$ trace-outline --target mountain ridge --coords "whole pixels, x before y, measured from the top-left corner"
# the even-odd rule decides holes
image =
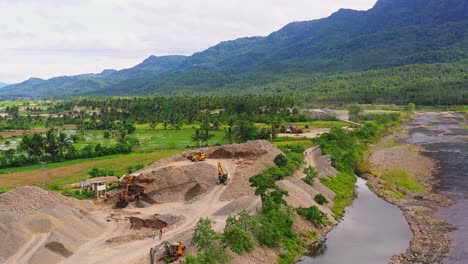
[[[430,0],[379,0],[374,7],[366,11],[341,9],[326,18],[316,20],[292,22],[264,37],[247,37],[223,42],[191,56],[150,56],[141,63],[131,68],[99,75],[84,75],[57,77],[43,82],[36,80],[10,86],[0,91],[0,95],[18,95],[27,94],[31,96],[52,95],[124,95],[169,94],[178,89],[198,93],[221,91],[236,84],[248,86],[263,85],[289,74],[328,74],[352,72],[391,68],[414,64],[448,63],[464,61],[468,58],[468,4],[463,0],[448,0],[444,1]],[[254,81],[252,76],[258,76]]]

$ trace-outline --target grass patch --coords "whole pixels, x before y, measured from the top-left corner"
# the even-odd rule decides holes
[[[333,191],[334,191],[336,195],[334,199],[334,204],[331,210],[334,214],[335,219],[340,220],[344,215],[344,210],[347,206],[351,204],[355,196],[355,185],[357,178],[353,175],[348,173],[340,172],[334,177],[327,178],[325,179],[321,179],[321,182]]]
[[[398,146],[398,144],[394,141],[390,140],[384,143],[384,147],[389,147],[387,148]]]
[[[297,138],[289,138],[290,140],[287,140],[288,138],[284,138],[285,139],[284,141],[283,138],[281,138],[282,140],[278,141],[274,140],[273,145],[277,147],[281,147],[289,145],[300,145],[304,147],[306,149],[314,146],[317,144],[315,144],[309,139],[301,138],[295,139]]]
[[[127,136],[138,139],[139,143],[134,149],[138,151],[142,151],[150,149],[175,148],[190,146],[194,146],[198,143],[192,141],[192,135],[196,132],[192,125],[184,125],[180,130],[170,129],[165,129],[160,125],[155,129],[150,129],[148,124],[136,125],[137,130],[132,134]],[[119,133],[113,130],[110,138],[104,138],[104,134],[105,130],[87,130],[83,136],[84,140],[74,144],[75,148],[81,149],[88,145],[95,145],[99,143],[105,146],[109,146],[118,142]],[[224,139],[225,131],[223,130],[210,130],[210,134],[215,135],[207,143],[211,145],[228,143],[226,139]],[[71,131],[68,133],[76,133],[76,131]]]
[[[137,164],[148,165],[162,158],[165,158],[182,152],[182,149],[169,149],[150,152],[140,152],[123,155],[117,155],[94,158],[77,160],[55,163],[47,164],[47,176],[50,186],[54,188],[58,185],[70,184],[84,179],[89,178],[88,171],[94,166],[106,168],[110,168],[115,171],[115,174],[119,176],[127,173],[127,167],[136,165]],[[5,174],[0,174],[0,181],[2,186],[7,187],[12,187],[35,184],[40,182],[41,169],[41,165],[30,166],[0,170]],[[79,166],[78,170],[75,166]],[[9,173],[6,171],[13,171]]]
[[[331,128],[335,127],[339,128],[347,126],[350,126],[350,124],[346,122],[342,121],[309,121],[305,122],[292,122],[301,129],[304,129],[307,124],[311,128],[309,129],[318,128]],[[271,124],[261,123],[257,123],[255,124],[257,128],[258,129],[267,128],[271,128]],[[284,125],[287,129],[289,124],[290,123],[285,123],[281,125]]]
[[[395,198],[403,198],[405,194],[413,192],[418,192],[424,190],[423,186],[412,179],[410,175],[406,172],[400,169],[395,168],[387,172],[380,177],[383,181],[382,185],[384,189],[392,192],[395,194]]]
[[[0,194],[6,193],[7,192],[13,189],[12,187],[1,187],[0,190]]]
[[[180,149],[171,149],[169,150],[165,150],[157,151],[149,153],[134,153],[117,158],[106,159],[102,159],[94,162],[94,166],[106,168],[112,168],[117,176],[123,175],[127,173],[127,167],[133,165],[137,164],[141,164],[145,166],[149,165],[160,159],[168,157],[182,152]],[[86,169],[62,178],[56,180],[60,185],[78,182],[78,179],[90,178],[89,173],[89,168]]]

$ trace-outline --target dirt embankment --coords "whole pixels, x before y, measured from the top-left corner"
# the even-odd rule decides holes
[[[138,183],[146,187],[146,196],[124,209],[112,209],[112,197],[104,204],[96,206],[91,203],[69,198],[34,187],[19,188],[0,196],[0,262],[15,263],[41,262],[48,263],[148,263],[149,259],[148,253],[150,248],[159,246],[162,241],[180,241],[188,246],[187,251],[193,253],[195,249],[190,246],[191,235],[198,220],[202,217],[209,217],[215,221],[214,230],[221,232],[224,227],[227,216],[245,210],[254,214],[261,206],[260,198],[254,195],[254,188],[250,187],[249,178],[258,174],[274,165],[274,157],[282,152],[267,141],[253,141],[242,144],[235,144],[203,149],[209,158],[204,162],[192,162],[185,158],[186,153],[162,160],[141,170]],[[317,205],[314,200],[315,194],[322,193],[331,202],[325,206],[318,205],[333,220],[331,209],[334,194],[317,179],[312,187],[303,182],[304,174],[300,170],[277,184],[289,192],[286,202],[295,207]],[[277,261],[279,251],[258,246],[252,254],[241,256],[233,255],[233,263],[271,263]],[[337,173],[331,166],[329,158],[322,156],[318,149],[309,149],[305,154],[306,164],[318,167],[319,178],[332,176]],[[317,230],[307,221],[296,215],[294,230],[298,232],[316,230],[319,235],[323,235],[325,230]],[[230,175],[230,180],[227,185],[217,185],[217,161],[222,163],[225,169]],[[164,228],[163,240],[153,239],[150,235],[152,230]],[[93,210],[98,207],[97,215],[108,222],[104,224],[85,211]],[[110,191],[117,195],[120,190]]]
[[[400,133],[396,133],[385,138],[378,144],[373,147],[373,153],[369,156],[368,160],[370,168],[374,175],[367,175],[370,188],[378,195],[388,201],[398,206],[404,214],[414,235],[409,247],[406,252],[400,255],[392,257],[390,263],[394,264],[407,263],[439,263],[443,260],[443,255],[448,252],[450,241],[447,234],[453,228],[446,223],[432,216],[434,211],[441,206],[449,206],[452,202],[447,197],[433,193],[434,187],[437,183],[435,176],[436,166],[436,161],[422,155],[424,148],[413,144],[408,144],[405,140],[408,136]],[[412,191],[399,190],[404,194],[404,198],[398,198],[394,195],[394,191],[388,189],[380,177],[395,169],[401,171],[406,172],[410,179],[418,183],[424,187],[424,190]]]
[[[82,201],[66,197],[56,193],[43,190],[37,187],[26,186],[18,188],[7,193],[0,195],[0,263],[57,263],[69,257],[78,249],[80,245],[97,236],[104,230],[104,224],[96,219],[93,215],[85,212],[96,209],[90,201]]]
[[[321,229],[316,228],[311,222],[296,214],[294,218],[293,230],[297,233],[315,231],[319,239],[323,237],[337,224],[330,209],[333,205],[333,200],[336,194],[318,180],[320,179],[335,176],[338,172],[331,164],[330,157],[322,154],[321,150],[317,146],[304,151],[305,163],[305,167],[314,165],[319,173],[318,179],[315,180],[313,185],[311,186],[304,182],[305,176],[302,169],[297,171],[292,175],[276,183],[281,188],[288,191],[288,195],[285,199],[289,205],[296,208],[301,206],[308,207],[315,205],[322,211],[326,213],[331,224]],[[257,263],[262,263],[267,264],[277,262],[279,254],[284,253],[277,250],[265,247],[256,247],[252,253],[240,256],[232,254],[234,257],[231,264]],[[319,205],[314,200],[315,195],[321,193],[330,201],[325,205]]]

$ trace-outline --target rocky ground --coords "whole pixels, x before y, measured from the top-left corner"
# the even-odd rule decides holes
[[[365,175],[368,180],[369,187],[378,195],[388,201],[398,206],[404,214],[414,235],[409,247],[405,253],[397,256],[393,256],[390,262],[391,264],[416,263],[441,263],[449,249],[450,241],[447,235],[453,228],[445,222],[434,217],[433,214],[439,207],[452,205],[452,201],[446,197],[432,192],[437,183],[435,176],[436,168],[436,161],[422,155],[424,148],[416,145],[406,143],[407,134],[403,133],[395,133],[383,139],[380,143],[373,147],[372,155],[369,156],[368,162],[373,175],[369,174]],[[391,191],[385,189],[380,178],[385,172],[396,168],[408,173],[412,179],[424,186],[424,191],[406,193],[405,198],[395,198]]]
[[[110,192],[107,201],[94,204],[89,201],[81,201],[35,187],[21,187],[0,196],[0,262],[7,263],[149,263],[149,248],[160,245],[164,240],[173,241],[180,241],[187,245],[187,253],[194,253],[194,248],[190,244],[191,236],[198,219],[202,217],[209,217],[217,223],[212,227],[220,233],[224,227],[227,216],[245,210],[254,214],[261,206],[260,199],[254,195],[254,188],[250,187],[249,178],[258,174],[274,165],[273,158],[282,151],[265,141],[255,141],[242,144],[236,144],[202,149],[209,157],[206,161],[192,162],[186,159],[188,152],[162,160],[139,171],[141,183],[146,187],[146,196],[123,209],[114,208],[119,192],[118,188]],[[300,170],[277,184],[287,190],[290,195],[285,199],[293,206],[308,206],[316,205],[329,216],[331,224],[326,229],[318,230],[310,223],[296,215],[295,232],[317,231],[318,236],[323,236],[335,223],[330,209],[335,194],[317,180],[312,187],[303,181],[304,173]],[[277,262],[279,250],[258,246],[253,253],[240,256],[232,253],[232,263],[270,263]],[[337,171],[332,167],[329,157],[323,156],[317,147],[304,152],[306,164],[316,166],[321,178],[335,175]],[[227,185],[217,185],[217,164],[219,160],[229,173],[231,178]],[[325,206],[317,205],[313,198],[317,193],[322,193],[331,202]],[[154,239],[150,236],[152,229],[164,228],[163,240]]]

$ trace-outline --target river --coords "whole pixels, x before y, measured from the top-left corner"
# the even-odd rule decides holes
[[[353,202],[353,204],[346,209],[346,214],[343,221],[338,224],[326,237],[326,242],[322,243],[311,251],[309,256],[304,256],[301,263],[322,264],[384,264],[388,262],[392,256],[404,252],[408,247],[413,235],[402,213],[398,207],[383,200],[376,196],[366,185],[366,181],[362,179],[358,178],[356,191],[358,196]]]
[[[468,263],[468,134],[467,129],[462,128],[460,124],[463,122],[463,115],[446,112],[423,112],[418,114],[412,124],[406,127],[410,132],[409,142],[425,147],[427,152],[423,154],[438,161],[438,178],[441,182],[435,191],[450,198],[455,201],[455,205],[445,208],[440,208],[434,216],[445,220],[458,229],[448,234],[451,240],[450,252],[444,262],[445,264],[464,264]]]

